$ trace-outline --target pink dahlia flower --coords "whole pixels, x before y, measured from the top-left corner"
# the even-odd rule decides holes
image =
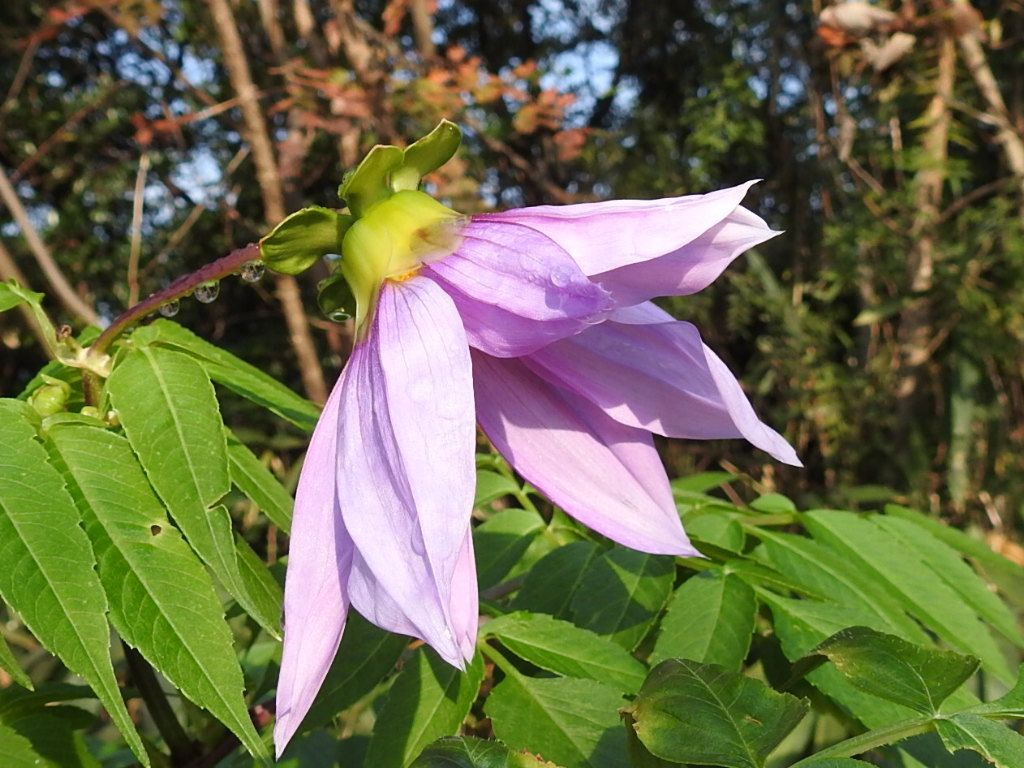
[[[420,638],[458,668],[475,654],[478,597],[470,523],[475,481],[476,424],[518,472],[570,515],[610,539],[648,553],[697,556],[684,531],[651,434],[702,439],[742,437],[782,462],[800,465],[788,442],[758,419],[737,381],[690,323],[677,321],[648,301],[653,297],[696,293],[711,283],[739,253],[777,234],[740,203],[750,184],[708,194],[653,201],[625,201],[514,210],[463,219],[416,191],[399,192],[368,210],[345,235],[342,268],[359,302],[357,342],[315,429],[297,490],[285,595],[285,640],[277,699],[276,745],[279,754],[298,728],[318,691],[338,648],[350,605],[383,629]]]

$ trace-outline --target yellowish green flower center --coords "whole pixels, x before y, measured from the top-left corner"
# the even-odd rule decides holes
[[[422,192],[405,189],[369,207],[349,228],[343,238],[341,271],[351,287],[356,303],[356,339],[364,338],[375,308],[378,296],[385,281],[404,281],[415,275],[424,263],[441,258],[453,252],[458,243],[457,223],[461,216]]]

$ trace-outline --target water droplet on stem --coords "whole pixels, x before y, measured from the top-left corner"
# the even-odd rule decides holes
[[[219,294],[219,281],[214,280],[200,284],[195,290],[194,295],[197,301],[204,304],[209,304],[216,300]]]
[[[159,313],[163,316],[168,318],[173,317],[178,314],[180,308],[180,304],[178,300],[173,300],[160,306]]]
[[[242,280],[249,283],[256,283],[262,278],[265,272],[265,266],[263,262],[259,260],[253,260],[243,264],[240,273]]]

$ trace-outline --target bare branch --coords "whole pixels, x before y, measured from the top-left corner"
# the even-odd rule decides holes
[[[127,280],[129,292],[128,306],[138,303],[139,293],[139,282],[138,277],[139,259],[141,248],[141,234],[145,184],[150,162],[149,153],[144,151],[140,158],[134,189],[130,252],[127,273]]]
[[[258,102],[257,92],[234,16],[227,0],[207,0],[221,45],[225,65],[233,88],[238,96],[244,124],[244,133],[251,148],[264,205],[264,213],[268,224],[275,224],[286,216],[283,188],[269,133]],[[310,399],[321,404],[326,401],[327,389],[322,370],[304,310],[298,285],[294,277],[282,276],[277,279],[277,297],[281,304],[289,332],[289,337],[297,358],[305,391]]]
[[[0,167],[0,197],[13,216],[54,293],[67,310],[84,322],[90,324],[99,324],[99,317],[93,308],[78,295],[69,283],[31,222],[27,213],[3,169]]]

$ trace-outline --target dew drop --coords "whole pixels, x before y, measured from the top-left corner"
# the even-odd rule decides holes
[[[337,309],[327,314],[328,319],[336,323],[343,323],[352,318],[352,315],[344,309]]]
[[[566,268],[557,267],[551,271],[550,276],[551,283],[558,288],[566,287],[571,281],[572,277],[571,273]]]
[[[240,275],[243,281],[250,283],[256,283],[262,278],[265,272],[265,266],[263,262],[259,260],[254,260],[244,263],[241,269]]]
[[[426,555],[426,551],[424,543],[421,536],[414,534],[411,538],[411,545],[414,552],[419,555],[424,556]]]
[[[207,304],[211,303],[216,300],[219,294],[219,282],[215,280],[200,284],[195,290],[194,296],[200,303]]]
[[[178,314],[180,308],[180,304],[178,300],[173,300],[160,306],[159,312],[162,316],[170,318]]]

